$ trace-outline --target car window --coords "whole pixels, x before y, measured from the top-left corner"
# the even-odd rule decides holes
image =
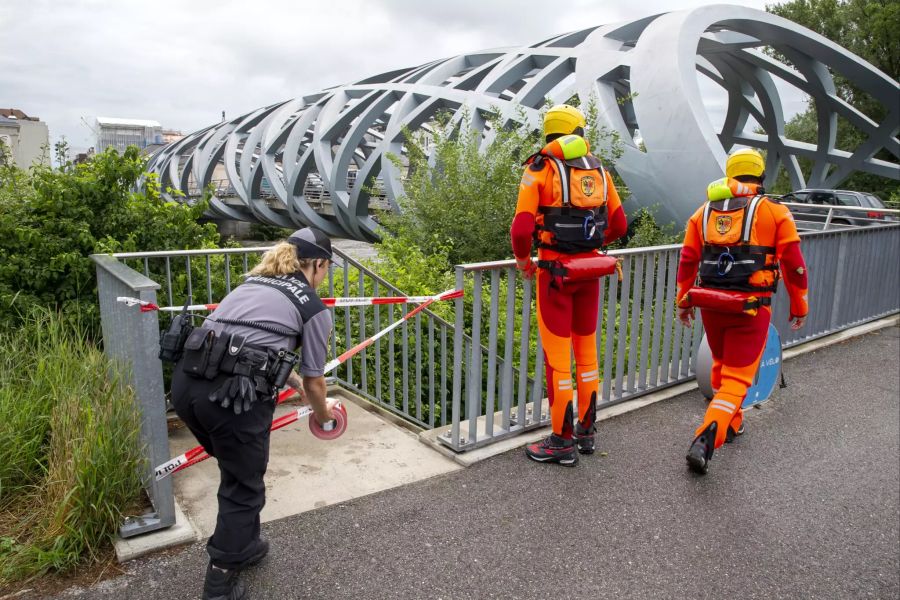
[[[885,208],[885,206],[880,199],[872,194],[862,194],[863,198],[866,200],[870,207],[877,208]]]
[[[804,203],[808,202],[808,198],[809,192],[802,191],[798,192],[792,192],[787,194],[782,198],[786,202]]]
[[[834,195],[830,193],[824,192],[811,192],[809,196],[809,202],[816,204],[835,204]]]
[[[860,202],[856,195],[852,194],[838,192],[837,196],[839,204],[846,206],[861,206]]]

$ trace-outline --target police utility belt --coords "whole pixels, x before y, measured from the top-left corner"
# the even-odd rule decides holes
[[[218,336],[210,329],[194,328],[187,313],[184,311],[173,319],[169,327],[161,332],[159,357],[162,361],[174,363],[182,361],[182,370],[192,377],[212,380],[221,374],[236,375],[250,378],[254,381],[257,391],[267,395],[284,386],[290,373],[299,360],[298,355],[286,349],[274,350],[247,344],[243,336],[235,334]],[[235,323],[262,328],[259,324],[244,321]]]
[[[243,336],[236,334],[217,335],[210,329],[197,328],[190,333],[185,341],[182,361],[182,370],[190,376],[212,380],[222,374],[250,377],[256,385],[256,391],[266,395],[285,385],[290,372],[299,360],[298,355],[286,349],[274,350],[247,344]]]

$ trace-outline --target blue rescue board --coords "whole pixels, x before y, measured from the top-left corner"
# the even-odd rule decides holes
[[[741,408],[746,408],[766,401],[770,398],[778,384],[782,365],[782,350],[780,336],[776,328],[770,324],[766,344],[753,385],[748,390]]]
[[[781,372],[782,352],[780,336],[776,328],[770,324],[766,343],[757,373],[751,386],[748,391],[742,406],[746,408],[766,401],[770,398],[778,384]],[[704,335],[698,352],[696,376],[699,388],[706,398],[711,399],[715,392],[711,385],[712,356],[707,341]]]

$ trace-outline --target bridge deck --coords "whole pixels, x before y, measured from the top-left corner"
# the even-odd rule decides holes
[[[710,473],[701,479],[686,472],[683,455],[706,405],[697,391],[603,422],[599,447],[609,455],[588,457],[573,469],[529,463],[519,449],[457,472],[267,524],[263,528],[274,543],[270,559],[247,575],[252,598],[702,598],[896,598],[900,592],[900,330],[894,327],[798,357],[785,363],[789,387],[762,408],[748,413],[746,435],[716,455]],[[175,554],[158,555],[126,564],[127,574],[95,586],[81,597],[142,600],[198,597],[206,557],[202,543]]]

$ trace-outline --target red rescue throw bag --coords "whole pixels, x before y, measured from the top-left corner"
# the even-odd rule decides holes
[[[756,296],[747,296],[742,293],[733,291],[695,287],[685,294],[679,304],[680,309],[693,307],[725,313],[738,314],[742,313],[754,317],[758,312],[760,301]]]
[[[614,257],[606,255],[595,255],[588,257],[563,257],[557,261],[564,270],[563,278],[565,282],[595,279],[615,273],[618,260]]]

